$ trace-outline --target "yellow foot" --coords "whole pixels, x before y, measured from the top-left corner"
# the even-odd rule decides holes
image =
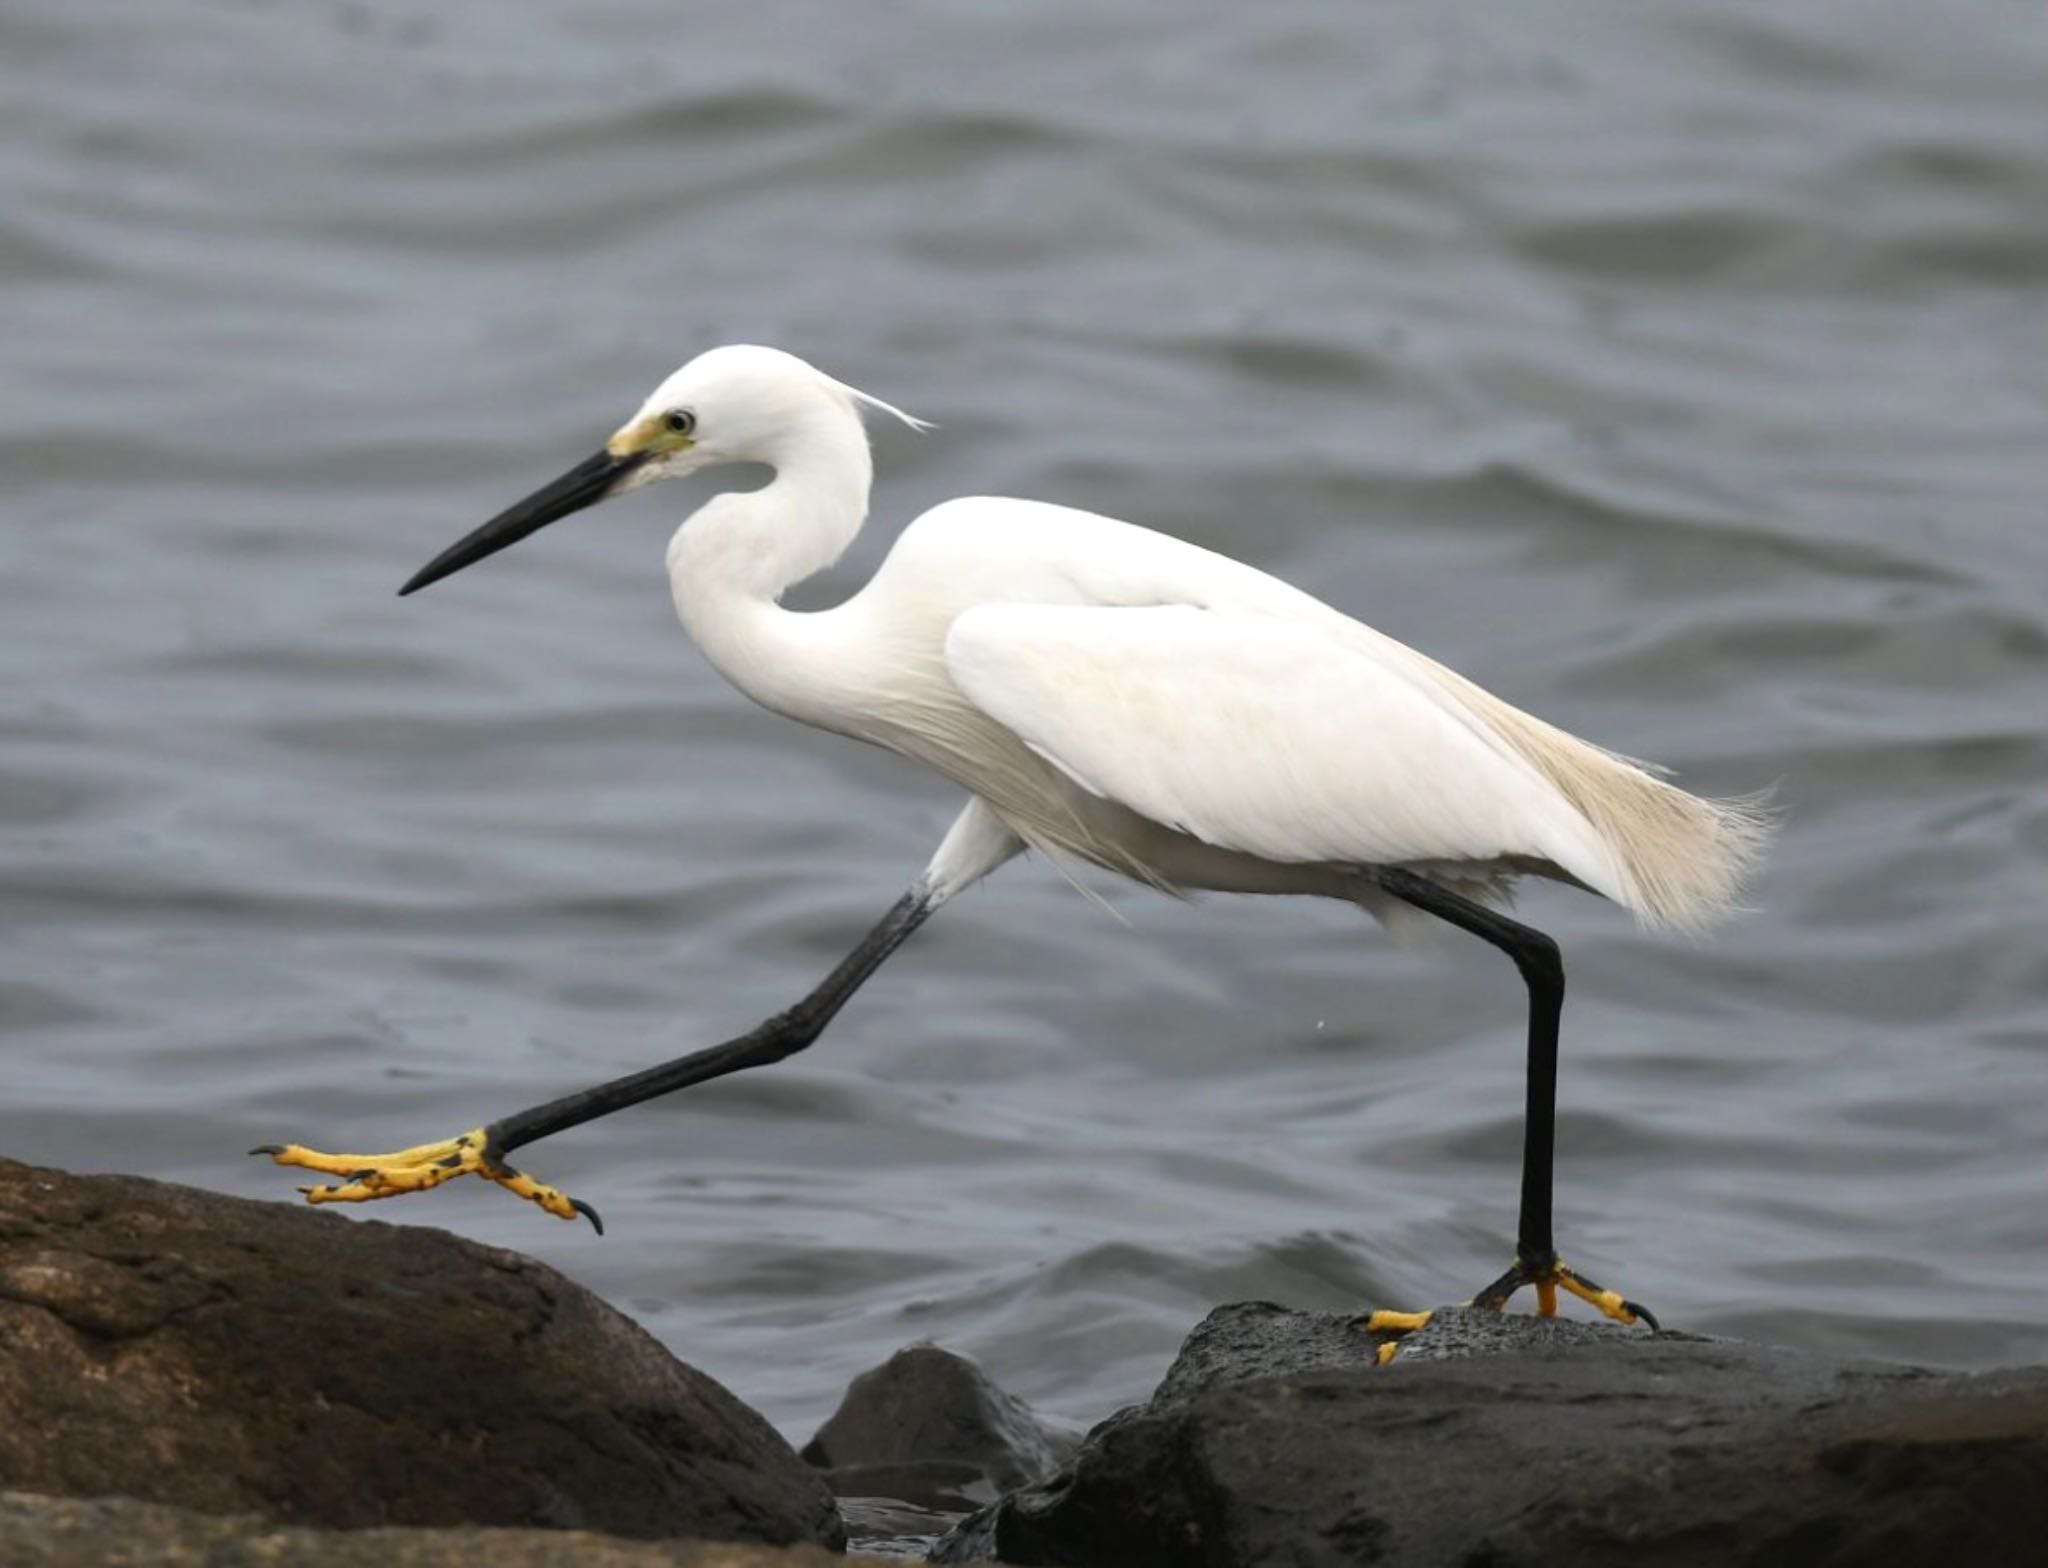
[[[1553,1256],[1545,1263],[1530,1266],[1519,1260],[1510,1270],[1475,1296],[1468,1305],[1503,1310],[1512,1294],[1527,1285],[1536,1288],[1538,1316],[1551,1317],[1557,1314],[1559,1288],[1589,1303],[1613,1321],[1629,1325],[1645,1323],[1654,1331],[1660,1329],[1656,1318],[1646,1308],[1586,1278]],[[1398,1355],[1401,1337],[1426,1327],[1434,1315],[1432,1311],[1410,1312],[1378,1310],[1367,1314],[1358,1325],[1367,1333],[1388,1336],[1376,1347],[1376,1364],[1385,1367]]]
[[[491,1128],[481,1127],[453,1138],[382,1155],[328,1154],[294,1144],[257,1146],[250,1154],[269,1155],[275,1163],[345,1178],[344,1182],[299,1188],[309,1203],[364,1202],[428,1190],[461,1176],[477,1175],[567,1221],[583,1215],[601,1235],[602,1222],[594,1208],[512,1168],[491,1152]]]
[[[1643,1322],[1655,1332],[1660,1327],[1655,1316],[1644,1307],[1583,1276],[1553,1255],[1545,1262],[1530,1264],[1520,1260],[1507,1272],[1473,1298],[1472,1305],[1502,1310],[1511,1296],[1525,1285],[1536,1288],[1538,1316],[1556,1316],[1560,1289],[1589,1303],[1611,1320],[1628,1326]]]

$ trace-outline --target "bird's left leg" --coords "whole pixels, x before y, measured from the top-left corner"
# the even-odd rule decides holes
[[[1528,1057],[1521,1197],[1515,1258],[1511,1267],[1472,1298],[1472,1305],[1500,1309],[1523,1286],[1535,1287],[1539,1316],[1555,1316],[1559,1289],[1591,1303],[1607,1317],[1623,1324],[1643,1322],[1656,1330],[1658,1321],[1647,1309],[1575,1271],[1557,1255],[1552,1234],[1552,1198],[1559,1029],[1564,990],[1561,955],[1553,939],[1410,871],[1383,869],[1373,873],[1379,887],[1409,903],[1479,937],[1506,953],[1515,963],[1528,991]],[[1386,1335],[1378,1353],[1382,1365],[1393,1357],[1400,1336],[1428,1324],[1430,1313],[1383,1312],[1369,1314],[1363,1325],[1370,1332]]]
[[[593,1208],[515,1170],[504,1159],[511,1149],[625,1108],[733,1072],[778,1061],[807,1048],[865,980],[922,924],[935,907],[921,885],[906,893],[840,964],[800,1002],[728,1042],[536,1106],[446,1140],[382,1155],[328,1154],[293,1144],[259,1146],[250,1153],[267,1154],[277,1163],[341,1177],[340,1182],[300,1188],[308,1203],[365,1202],[429,1190],[459,1176],[476,1174],[566,1220],[584,1214],[601,1233],[603,1223]]]
[[[860,986],[945,902],[1025,847],[978,797],[954,823],[922,876],[836,967],[802,1000],[735,1039],[528,1109],[449,1139],[382,1155],[327,1154],[295,1144],[259,1146],[250,1153],[269,1155],[276,1163],[340,1177],[340,1182],[300,1189],[310,1203],[362,1202],[428,1190],[463,1175],[478,1175],[566,1220],[581,1214],[603,1231],[595,1209],[512,1168],[504,1157],[513,1149],[613,1112],[729,1073],[782,1060],[810,1046]]]

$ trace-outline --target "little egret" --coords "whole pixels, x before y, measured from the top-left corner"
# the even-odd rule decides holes
[[[783,592],[838,560],[868,514],[872,467],[862,408],[921,422],[777,349],[741,345],[708,350],[671,375],[597,453],[447,549],[404,585],[409,595],[599,501],[719,464],[756,462],[775,471],[765,488],[713,497],[676,530],[665,557],[676,609],[687,631],[724,678],[770,711],[895,751],[939,771],[970,796],[921,875],[837,967],[796,1004],[730,1041],[517,1113],[454,1138],[383,1155],[326,1154],[295,1144],[253,1151],[341,1180],[301,1190],[312,1203],[378,1200],[477,1174],[565,1219],[596,1212],[509,1165],[515,1148],[655,1097],[806,1050],[872,973],[941,906],[1028,847],[1064,866],[1096,865],[1162,890],[1317,895],[1349,901],[1389,925],[1431,916],[1483,939],[1512,958],[1527,988],[1527,1086],[1519,1225],[1513,1265],[1473,1299],[1497,1309],[1526,1284],[1548,1315],[1562,1287],[1624,1323],[1654,1317],[1561,1262],[1551,1235],[1554,1114],[1563,971],[1554,940],[1497,912],[1518,877],[1540,876],[1606,897],[1652,926],[1698,929],[1730,912],[1765,828],[1754,801],[1708,801],[1514,708],[1442,665],[1261,571],[1164,534],[1063,506],[989,496],[949,500],[911,522],[868,585],[835,608],[799,614],[778,605]],[[1426,1314],[1373,1313],[1384,1357]]]

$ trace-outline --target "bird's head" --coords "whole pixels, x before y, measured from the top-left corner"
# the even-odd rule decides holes
[[[884,411],[919,429],[924,423],[885,402],[835,380],[798,357],[776,349],[752,345],[728,345],[703,352],[667,377],[597,452],[457,542],[423,567],[399,592],[407,595],[528,537],[551,522],[656,481],[727,463],[781,463],[796,443],[817,439],[820,430],[858,429],[858,409],[864,405]]]

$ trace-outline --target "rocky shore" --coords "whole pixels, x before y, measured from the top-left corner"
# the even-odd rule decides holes
[[[1892,1365],[1832,1361],[1761,1345],[1445,1308],[1382,1369],[1353,1317],[1252,1303],[1219,1308],[1190,1335],[1152,1400],[1099,1424],[1067,1467],[982,1509],[938,1544],[933,1560],[1164,1568],[1168,1565],[1449,1564],[1507,1568],[1552,1564],[1910,1568],[2038,1560],[2048,1537],[2048,1368],[1959,1377]]]
[[[1455,1310],[1444,1311],[1383,1369],[1355,1319],[1251,1303],[1220,1308],[1194,1330],[1153,1397],[1081,1435],[1049,1427],[958,1355],[914,1345],[862,1378],[801,1454],[724,1387],[680,1362],[622,1315],[540,1263],[431,1230],[359,1221],[126,1177],[77,1176],[0,1161],[0,1520],[0,1562],[46,1568],[129,1563],[312,1568],[333,1564],[746,1568],[827,1562],[852,1539],[896,1554],[927,1543],[935,1560],[1088,1565],[1601,1564],[1935,1565],[2033,1561],[2048,1536],[2048,1368],[1965,1376],[1817,1358],[1762,1346]]]
[[[285,1525],[253,1515],[213,1514],[121,1499],[84,1500],[0,1491],[0,1563],[10,1568],[366,1568],[703,1568],[833,1568],[856,1561],[817,1547],[776,1547],[708,1541],[638,1541],[581,1531],[480,1528],[392,1528],[345,1531]]]

